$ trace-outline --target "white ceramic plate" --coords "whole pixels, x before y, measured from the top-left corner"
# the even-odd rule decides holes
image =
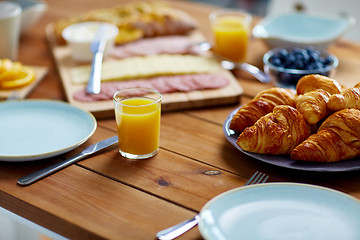
[[[295,161],[291,159],[289,155],[268,155],[253,153],[245,151],[239,147],[236,143],[239,133],[235,133],[233,130],[229,129],[230,124],[231,120],[236,113],[238,108],[230,113],[226,119],[223,125],[223,131],[228,141],[236,148],[243,153],[258,160],[274,165],[287,168],[299,170],[318,172],[340,172],[349,171],[360,170],[360,158],[356,158],[332,163],[322,163],[302,161]]]
[[[360,239],[360,201],[346,194],[333,190],[327,188],[304,184],[286,183],[266,183],[234,189],[219,195],[207,203],[200,212],[200,219],[199,228],[202,235],[206,240],[287,240],[291,239],[312,240],[355,240]]]
[[[63,102],[58,101],[36,100],[25,100],[27,101],[4,102],[0,104],[0,160],[13,162],[18,161],[26,161],[42,159],[62,154],[71,150],[83,143],[95,132],[97,125],[96,120],[92,114]]]

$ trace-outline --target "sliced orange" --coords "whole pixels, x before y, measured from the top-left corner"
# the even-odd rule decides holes
[[[5,81],[11,80],[19,77],[19,74],[20,76],[22,71],[23,65],[21,63],[17,62],[13,62],[11,68],[4,72],[0,73],[0,82]]]
[[[12,79],[4,81],[0,81],[0,89],[10,89],[19,88],[25,86],[29,84],[35,80],[36,75],[33,69],[29,68],[31,67],[22,66],[20,71],[16,77]]]
[[[115,44],[122,44],[137,40],[143,37],[144,33],[143,31],[138,29],[126,27],[121,27],[123,28],[119,28],[119,32],[114,41],[117,43]]]
[[[6,59],[1,59],[0,62],[0,74],[8,71],[13,67],[13,62],[9,59],[4,58]]]

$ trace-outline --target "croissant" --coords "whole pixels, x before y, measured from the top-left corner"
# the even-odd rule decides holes
[[[327,103],[331,95],[326,91],[322,89],[317,89],[317,90],[309,92],[307,92],[303,95],[299,95],[296,99],[296,108],[304,117],[306,121],[310,124],[315,124],[322,120],[323,119],[328,115],[328,112]]]
[[[314,91],[318,89],[322,89],[330,93],[331,94],[337,94],[341,93],[342,89],[341,85],[335,80],[325,76],[317,74],[310,74],[312,75],[307,75],[301,78],[300,79],[297,84],[296,89],[298,95],[304,94],[308,92]]]
[[[327,118],[320,126],[317,133],[312,135],[307,139],[296,147],[294,148],[289,157],[294,160],[324,162],[334,162],[353,158],[360,155],[360,110],[356,109],[344,109],[334,113]]]
[[[231,122],[229,128],[237,132],[241,132],[247,127],[251,126],[259,119],[263,116],[271,112],[275,106],[282,105],[289,105],[295,108],[295,100],[296,94],[295,90],[276,87],[267,89],[258,93],[253,100],[242,106],[233,117]]]
[[[350,88],[345,90],[341,93],[332,95],[329,99],[327,106],[330,110],[337,111],[347,108],[353,108],[360,109],[360,84],[356,84],[354,88]]]
[[[257,153],[274,155],[281,154],[288,154],[299,144],[312,134],[310,127],[298,110],[290,106],[284,105],[274,107],[272,114],[270,113],[262,117],[252,126],[245,129],[239,136],[237,140],[237,145],[246,151]]]

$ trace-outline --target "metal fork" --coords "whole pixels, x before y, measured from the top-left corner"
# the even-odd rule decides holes
[[[189,230],[198,224],[200,220],[200,216],[197,214],[196,216],[183,222],[166,229],[163,230],[157,233],[157,238],[161,240],[171,240],[176,238]],[[267,181],[268,177],[267,175],[260,172],[256,171],[251,177],[244,185],[244,186],[262,183],[264,183]]]
[[[15,91],[11,92],[11,93],[6,100],[7,101],[16,101],[20,99],[21,99],[21,98],[18,92],[16,91]]]

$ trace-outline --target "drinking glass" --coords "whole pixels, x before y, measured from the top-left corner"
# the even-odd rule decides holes
[[[0,40],[0,58],[7,58],[13,61],[17,60],[18,50],[19,38],[20,34],[21,14],[22,11],[20,5],[15,2],[5,1],[0,1],[0,31],[1,35]]]
[[[148,88],[139,88],[130,88],[117,91],[113,97],[118,136],[119,140],[119,152],[123,157],[131,159],[144,159],[149,158],[157,154],[159,148],[160,128],[161,104],[162,95],[157,90]]]
[[[246,58],[248,46],[251,25],[252,17],[251,15],[241,10],[221,9],[222,10],[217,10],[211,13],[209,16],[213,38],[213,49],[216,54],[231,60],[235,62],[244,62]]]

